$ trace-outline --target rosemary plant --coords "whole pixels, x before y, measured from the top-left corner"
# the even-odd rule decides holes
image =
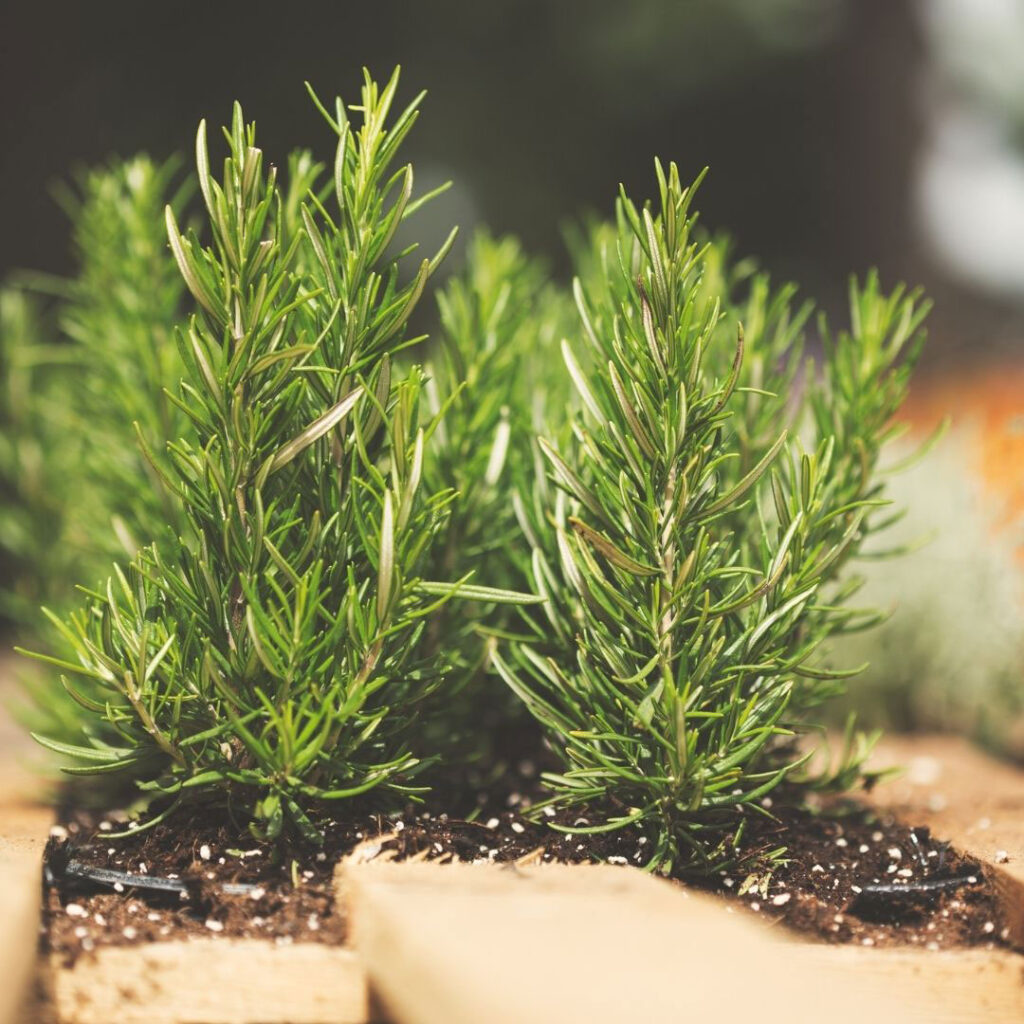
[[[393,167],[399,147],[417,118],[419,99],[391,118],[398,73],[382,89],[366,75],[356,125],[339,99],[331,112],[313,98],[338,141],[332,173],[322,182],[316,165],[300,155],[291,166],[306,185],[303,199],[281,190],[238,106],[225,136],[229,149],[219,181],[211,171],[204,123],[196,140],[198,182],[209,223],[210,243],[180,229],[172,207],[165,212],[171,251],[197,310],[176,333],[183,381],[168,398],[188,427],[162,454],[142,438],[153,471],[184,525],[176,536],[145,547],[66,622],[55,619],[74,658],[39,655],[65,672],[67,690],[116,740],[88,725],[79,744],[40,741],[86,764],[66,769],[74,773],[123,773],[169,804],[147,820],[154,824],[186,798],[229,801],[260,836],[319,838],[314,812],[325,804],[372,790],[407,798],[433,754],[418,747],[423,700],[445,680],[446,658],[423,659],[419,642],[431,614],[455,594],[491,602],[523,598],[466,582],[424,581],[421,570],[447,514],[452,491],[423,486],[425,451],[435,422],[419,414],[424,376],[416,366],[400,377],[393,356],[419,339],[408,336],[409,319],[450,242],[406,276],[391,243],[397,229],[429,196],[414,199],[411,166]],[[74,684],[76,675],[103,692],[97,699]]]
[[[417,307],[452,240],[426,259],[396,245],[399,229],[432,194],[413,199],[413,170],[396,159],[421,99],[393,115],[398,72],[381,89],[367,74],[358,106],[316,104],[337,142],[330,169],[297,151],[281,184],[236,105],[221,174],[213,174],[204,122],[197,135],[196,164],[207,234],[181,229],[185,192],[173,190],[174,168],[140,160],[87,177],[73,211],[82,275],[57,289],[66,344],[53,346],[22,293],[2,293],[0,355],[3,362],[0,546],[54,589],[20,588],[19,599],[48,598],[50,630],[36,629],[37,659],[56,669],[77,716],[53,700],[39,741],[72,761],[67,772],[132,781],[141,791],[151,825],[188,800],[229,804],[259,837],[319,840],[318,818],[328,804],[372,791],[385,806],[417,796],[434,761],[470,755],[497,764],[496,734],[526,712],[539,722],[564,770],[546,775],[553,805],[597,812],[580,832],[640,828],[651,837],[651,869],[705,871],[743,859],[745,825],[779,783],[797,779],[815,707],[841,691],[852,671],[831,665],[828,639],[873,624],[878,614],[849,605],[860,584],[849,564],[865,539],[892,522],[876,465],[921,345],[925,308],[916,293],[883,293],[875,275],[851,286],[850,329],[833,334],[820,319],[821,366],[806,357],[811,308],[716,240],[697,237],[691,187],[657,163],[658,205],[637,206],[622,192],[614,221],[574,235],[576,311],[513,240],[477,236],[465,271],[439,294],[440,344],[426,369],[405,362]],[[84,604],[67,611],[69,577],[85,580]],[[859,768],[856,750],[830,779],[850,785]],[[491,663],[512,692],[488,690]]]
[[[175,523],[176,507],[134,442],[133,429],[159,439],[179,429],[183,420],[163,392],[180,378],[180,362],[172,334],[185,293],[162,231],[162,209],[168,200],[179,209],[184,195],[173,190],[176,162],[159,166],[143,156],[85,173],[58,194],[72,224],[78,275],[68,280],[37,274],[22,274],[23,288],[10,291],[4,304],[11,310],[37,310],[33,323],[16,330],[7,316],[3,343],[9,362],[10,409],[16,412],[3,461],[13,482],[22,531],[3,545],[19,552],[19,569],[8,575],[3,591],[19,640],[52,652],[63,642],[51,623],[37,615],[41,602],[63,614],[74,606],[76,581],[94,586],[109,574],[115,559],[131,557],[143,541],[151,540]],[[29,727],[68,741],[81,726],[84,712],[68,695],[56,674],[38,671],[23,678],[26,699],[19,711]]]
[[[537,642],[507,644],[494,659],[501,676],[542,724],[565,770],[545,776],[553,805],[595,809],[602,822],[567,830],[596,833],[637,826],[650,835],[651,869],[707,871],[741,858],[743,828],[763,799],[806,760],[794,740],[807,729],[810,710],[841,688],[848,672],[828,667],[826,641],[833,634],[867,625],[875,616],[846,606],[858,583],[842,571],[867,534],[884,525],[877,508],[885,503],[874,468],[921,343],[919,328],[925,309],[914,294],[883,295],[874,276],[851,289],[851,330],[825,336],[826,352],[820,371],[800,364],[806,308],[793,309],[791,288],[773,292],[767,279],[731,265],[722,243],[699,244],[694,238],[693,187],[682,188],[676,167],[656,165],[660,203],[638,207],[622,192],[615,228],[596,232],[601,247],[575,288],[581,326],[563,356],[581,401],[568,444],[540,440],[548,471],[518,504],[533,551],[532,584],[545,604],[530,617]]]
[[[74,227],[73,240],[80,271],[71,282],[56,282],[55,290],[64,297],[61,325],[66,340],[64,393],[68,434],[78,439],[74,477],[80,484],[65,540],[84,562],[77,578],[93,584],[108,575],[114,560],[133,556],[140,546],[181,525],[177,505],[134,441],[133,431],[156,444],[181,434],[187,422],[167,394],[181,377],[182,367],[173,332],[183,310],[184,287],[167,250],[161,215],[166,204],[180,212],[188,194],[188,185],[174,187],[178,161],[172,160],[160,165],[143,156],[82,175],[78,190],[64,189],[59,195]]]
[[[163,532],[174,510],[155,477],[145,486],[149,466],[132,440],[133,423],[145,434],[159,438],[176,433],[180,422],[163,392],[181,376],[173,331],[184,290],[161,235],[161,214],[170,192],[173,163],[158,167],[143,156],[83,175],[77,188],[65,188],[59,195],[73,225],[78,274],[70,280],[24,274],[24,287],[5,292],[4,338],[12,445],[20,437],[24,459],[19,466],[12,457],[8,473],[19,481],[21,514],[38,525],[50,554],[34,555],[36,544],[22,545],[35,576],[33,595],[64,608],[77,580],[95,582],[109,573],[112,560],[133,554],[142,541]],[[43,327],[42,299],[49,298],[46,320],[57,321]],[[34,455],[24,462],[33,443]]]
[[[438,292],[439,346],[427,369],[430,410],[438,417],[426,473],[427,481],[456,491],[442,535],[432,549],[431,575],[439,579],[460,579],[474,572],[493,585],[516,591],[529,586],[511,494],[532,474],[531,438],[544,427],[547,410],[565,406],[570,394],[563,374],[550,372],[557,359],[557,341],[570,322],[572,307],[565,293],[548,283],[542,267],[529,259],[513,237],[497,239],[480,231],[468,247],[466,269]],[[453,755],[493,755],[495,738],[523,708],[486,670],[496,636],[515,626],[507,606],[462,602],[445,607],[432,621],[425,637],[430,658],[446,653],[458,664],[455,685],[444,693],[443,739]]]

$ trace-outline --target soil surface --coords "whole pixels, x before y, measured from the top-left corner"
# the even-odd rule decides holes
[[[761,827],[759,839],[770,847],[787,846],[786,862],[764,878],[719,875],[712,888],[748,910],[825,941],[876,946],[913,945],[935,950],[976,945],[989,948],[1005,944],[1009,933],[1002,922],[994,887],[983,867],[931,836],[926,828],[912,828],[899,821],[849,806],[842,815],[784,811]]]
[[[61,955],[67,963],[99,947],[195,936],[259,937],[279,942],[344,942],[347,924],[333,897],[333,868],[344,856],[484,863],[590,862],[642,866],[649,858],[646,839],[633,828],[602,835],[569,835],[550,829],[549,824],[586,825],[586,817],[549,814],[536,824],[524,818],[535,773],[530,763],[520,765],[521,792],[511,787],[498,806],[481,793],[471,821],[411,805],[400,815],[384,816],[367,812],[320,823],[326,839],[320,851],[283,852],[260,842],[222,815],[194,812],[131,837],[111,838],[125,827],[124,820],[66,813],[49,843],[41,941],[44,949]],[[1002,945],[1006,937],[991,883],[982,869],[928,834],[854,805],[838,804],[817,812],[771,805],[766,799],[767,814],[746,839],[751,851],[788,847],[787,860],[765,876],[723,873],[698,885],[722,896],[730,911],[752,913],[828,941],[878,946],[915,945],[932,949]],[[97,869],[129,874],[133,879],[95,881],[81,876]],[[149,891],[138,876],[178,887],[181,891]]]

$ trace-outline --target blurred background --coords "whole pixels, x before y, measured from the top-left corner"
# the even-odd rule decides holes
[[[930,360],[964,347],[990,349],[1013,338],[1024,280],[1024,65],[1016,58],[1024,39],[1024,9],[1013,0],[498,0],[490,2],[241,4],[138,5],[115,1],[101,4],[8,4],[0,19],[0,80],[5,94],[0,170],[4,199],[0,275],[16,268],[68,271],[67,226],[49,191],[74,168],[145,150],[158,159],[187,147],[201,116],[221,124],[237,97],[258,123],[264,147],[277,156],[325,134],[303,91],[304,78],[326,95],[355,93],[362,63],[381,76],[401,62],[406,90],[430,91],[422,129],[411,139],[410,152],[422,183],[451,178],[456,187],[435,212],[437,219],[513,232],[564,271],[562,225],[582,211],[608,212],[619,182],[642,195],[652,190],[651,157],[677,160],[687,177],[711,165],[701,204],[706,224],[733,233],[740,251],[756,254],[778,275],[795,279],[827,306],[842,301],[847,273],[877,266],[886,278],[924,283],[941,303]]]
[[[653,191],[652,156],[677,160],[685,177],[711,165],[700,203],[704,224],[731,232],[740,252],[755,254],[777,278],[793,278],[828,311],[842,311],[848,274],[878,266],[885,281],[921,283],[936,301],[929,346],[907,420],[921,437],[949,411],[955,426],[934,457],[895,486],[911,507],[903,539],[940,535],[911,559],[869,572],[871,596],[899,610],[867,654],[875,664],[858,700],[867,717],[907,726],[963,728],[1006,750],[1024,754],[1024,735],[1013,738],[1022,707],[1021,513],[1024,509],[1024,359],[1024,6],[1016,0],[501,0],[462,2],[129,4],[8,4],[0,16],[0,84],[7,99],[2,108],[0,278],[22,269],[72,272],[66,217],[52,200],[51,187],[78,167],[145,150],[158,159],[189,148],[200,117],[223,123],[236,97],[258,124],[263,147],[281,161],[292,147],[327,138],[301,86],[306,78],[323,94],[355,95],[363,63],[379,77],[401,62],[404,89],[430,91],[423,118],[407,149],[422,187],[451,178],[456,186],[433,207],[437,235],[451,221],[515,233],[559,275],[568,272],[561,236],[566,222],[589,211],[608,214],[620,180],[637,196]]]
[[[706,223],[732,231],[739,246],[827,302],[842,296],[847,273],[876,264],[887,278],[912,277],[1004,296],[1024,291],[1024,251],[1004,253],[1017,233],[1005,213],[986,218],[1002,250],[976,238],[958,242],[963,222],[979,219],[1013,187],[1014,140],[1024,115],[1024,88],[1014,43],[1024,41],[1024,18],[1009,0],[630,0],[452,2],[147,5],[115,3],[7,5],[0,24],[0,76],[5,96],[0,178],[5,198],[0,269],[68,270],[67,226],[48,191],[74,167],[145,150],[158,159],[188,146],[201,116],[221,124],[236,97],[257,121],[265,149],[280,156],[325,134],[303,91],[304,78],[326,95],[355,93],[362,63],[381,76],[401,62],[406,90],[430,91],[422,126],[409,149],[421,179],[453,179],[457,186],[437,215],[517,233],[531,250],[546,252],[564,270],[560,232],[564,220],[585,210],[609,211],[619,181],[642,194],[652,190],[651,157],[677,160],[688,177],[711,165],[701,204]],[[1005,69],[992,66],[995,49],[1005,52]],[[976,27],[965,38],[960,19]],[[979,12],[991,23],[982,33]]]

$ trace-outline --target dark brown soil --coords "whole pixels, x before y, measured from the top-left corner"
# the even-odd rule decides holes
[[[827,942],[881,946],[908,945],[936,949],[975,946],[991,948],[1005,944],[1008,934],[1002,922],[994,888],[983,867],[930,836],[927,829],[915,829],[890,818],[879,818],[860,810],[838,817],[785,811],[777,821],[766,821],[759,838],[772,847],[787,846],[787,862],[764,878],[721,874],[713,888],[751,912],[777,920],[802,933],[810,933]]]
[[[194,936],[260,937],[278,942],[344,942],[346,923],[332,896],[334,864],[358,846],[360,857],[474,862],[588,862],[642,865],[648,860],[645,838],[632,829],[598,836],[569,836],[522,817],[524,797],[513,790],[500,808],[484,805],[474,822],[411,807],[398,818],[368,814],[322,823],[327,841],[320,852],[280,853],[217,816],[195,814],[121,840],[108,835],[124,825],[72,815],[58,828],[47,852],[54,880],[44,891],[43,947],[72,960],[99,947]],[[827,814],[775,809],[747,840],[752,849],[788,848],[788,860],[763,877],[724,873],[702,886],[722,895],[730,911],[755,913],[826,941],[880,946],[915,945],[933,949],[973,945],[993,947],[1006,941],[992,886],[984,871],[926,834],[860,809],[834,808]],[[124,885],[117,891],[62,874],[69,856],[82,865],[184,882],[185,893],[155,893]],[[228,896],[220,887],[241,882],[256,886],[249,892]],[[934,889],[909,895],[922,880]],[[577,815],[563,824],[587,824]],[[891,889],[872,894],[873,885]]]
[[[300,941],[343,942],[346,922],[336,913],[331,885],[333,864],[325,852],[322,861],[315,854],[301,862],[275,859],[273,847],[255,842],[223,820],[196,815],[125,839],[109,838],[108,832],[123,830],[124,822],[70,820],[55,829],[47,849],[47,862],[56,878],[53,885],[44,886],[43,947],[66,956],[68,962],[99,947],[195,936],[265,937],[281,943]],[[185,882],[186,894],[152,892],[142,888],[100,886],[61,874],[61,865],[71,857],[83,865]],[[222,893],[222,884],[249,882],[255,887],[243,896]]]

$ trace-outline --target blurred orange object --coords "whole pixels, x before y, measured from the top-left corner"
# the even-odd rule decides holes
[[[902,416],[911,426],[914,435],[926,436],[947,415],[952,417],[952,431],[966,440],[967,469],[973,472],[982,487],[986,504],[991,514],[991,526],[995,531],[1019,530],[1024,523],[1024,364],[990,364],[982,367],[945,373],[923,378],[912,386]],[[1021,536],[1013,539],[1018,560],[1024,565],[1024,529]]]

